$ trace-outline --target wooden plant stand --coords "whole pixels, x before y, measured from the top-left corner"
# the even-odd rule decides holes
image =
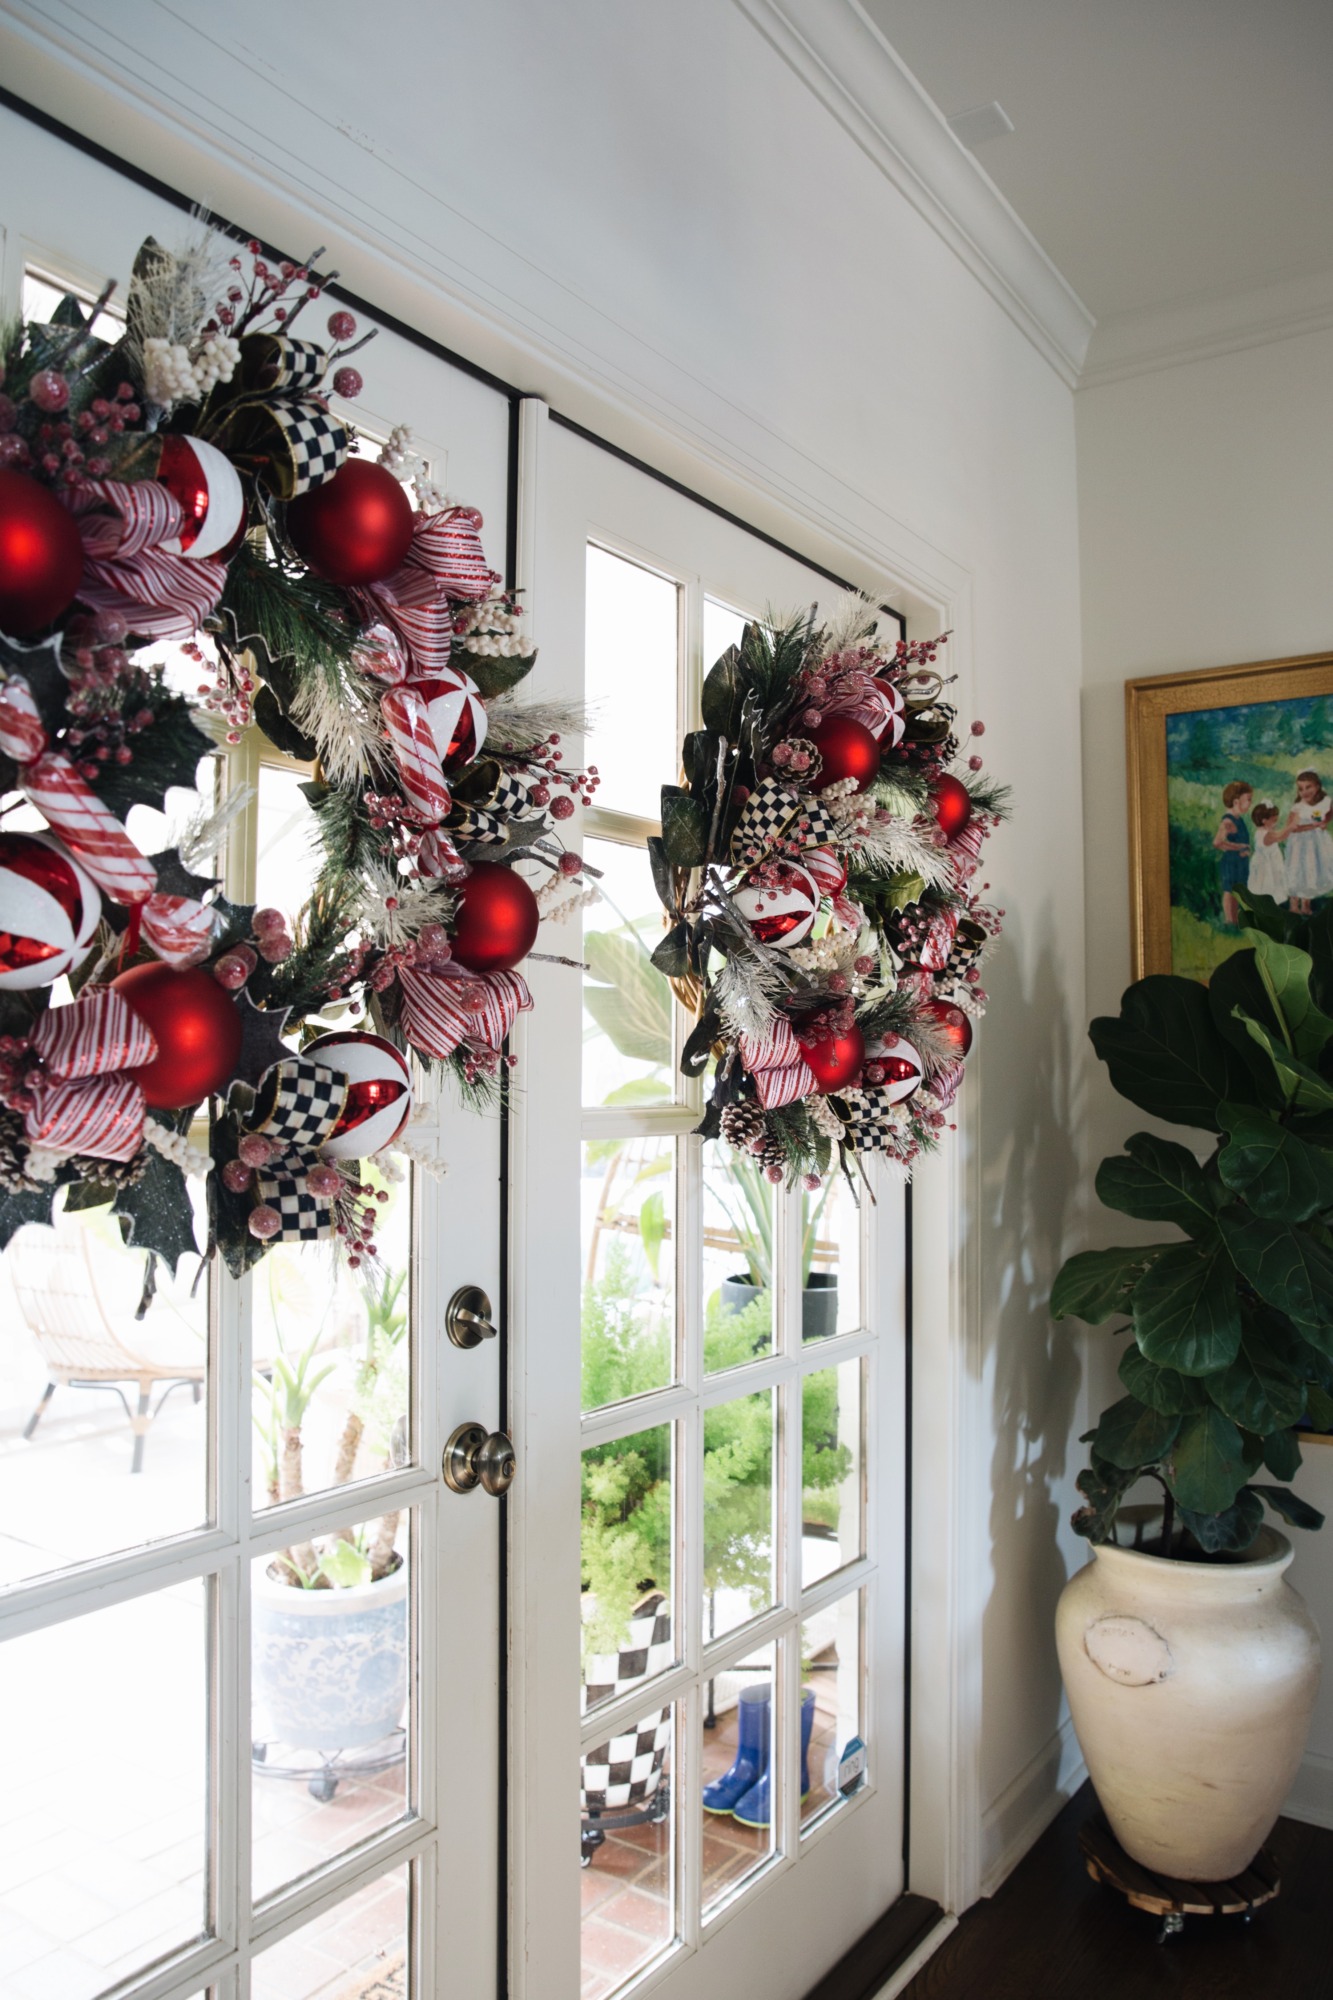
[[[1130,1905],[1161,1918],[1157,1941],[1162,1943],[1183,1930],[1186,1916],[1242,1915],[1247,1923],[1254,1909],[1276,1898],[1280,1892],[1280,1879],[1275,1859],[1268,1848],[1261,1849],[1248,1868],[1226,1881],[1211,1883],[1190,1882],[1160,1874],[1133,1861],[1118,1844],[1105,1821],[1099,1816],[1083,1824],[1078,1837],[1090,1877],[1125,1895]]]

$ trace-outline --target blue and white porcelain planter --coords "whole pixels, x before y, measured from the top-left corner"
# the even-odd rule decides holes
[[[254,1705],[268,1738],[296,1748],[326,1753],[369,1746],[391,1735],[402,1719],[408,1691],[408,1577],[405,1563],[389,1576],[358,1587],[300,1590],[264,1574],[255,1579],[252,1607],[252,1672]]]

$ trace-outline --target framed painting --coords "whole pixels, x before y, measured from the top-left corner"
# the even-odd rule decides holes
[[[1172,972],[1204,981],[1242,943],[1237,888],[1265,894],[1297,911],[1333,902],[1333,652],[1128,681],[1126,691],[1133,977]]]

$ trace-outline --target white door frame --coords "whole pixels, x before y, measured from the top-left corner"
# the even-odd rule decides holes
[[[412,228],[420,193],[404,175],[395,207],[360,191],[366,154],[294,101],[281,134],[230,118],[226,103],[181,90],[161,51],[139,50],[132,66],[113,22],[64,0],[0,0],[0,56],[8,87],[51,118],[68,121],[106,150],[278,240],[336,242],[360,287],[411,326],[426,329],[509,380],[523,380],[614,445],[651,463],[817,561],[866,583],[908,616],[914,635],[949,629],[951,664],[966,708],[974,679],[969,568],[820,467],[813,489],[810,464],[759,428],[720,419],[705,389],[684,386],[674,404],[636,388],[635,355],[608,329],[606,353],[575,347],[538,314],[476,280],[466,222],[459,218],[457,237]],[[990,1434],[980,1372],[980,1295],[972,1220],[979,1212],[978,1104],[984,1081],[985,1049],[969,1074],[952,1146],[917,1175],[914,1214],[915,1322],[913,1424],[915,1478],[913,1546],[912,1861],[908,1886],[955,1912],[969,1907],[980,1888],[981,1623],[989,1586],[984,1560]],[[542,1755],[541,1741],[512,1737],[512,1758]]]

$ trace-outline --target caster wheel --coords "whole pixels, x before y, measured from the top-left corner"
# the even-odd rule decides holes
[[[591,1864],[592,1856],[589,1852],[581,1855],[581,1867],[586,1870]]]
[[[330,1802],[336,1794],[338,1779],[327,1774],[321,1774],[309,1780],[307,1788],[310,1796],[320,1803]]]

